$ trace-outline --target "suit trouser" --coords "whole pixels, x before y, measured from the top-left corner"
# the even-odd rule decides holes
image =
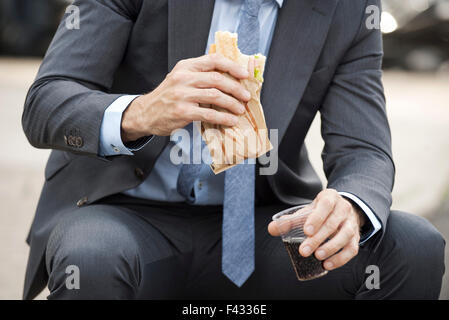
[[[50,236],[46,252],[46,263],[49,279],[50,299],[271,299],[438,299],[444,270],[444,240],[438,231],[426,220],[420,217],[396,211],[391,212],[385,235],[375,251],[376,239],[369,240],[367,244],[361,247],[358,255],[347,264],[323,277],[312,281],[300,282],[296,279],[291,263],[280,239],[272,237],[267,233],[267,226],[273,214],[287,207],[283,205],[256,207],[255,225],[256,229],[256,270],[241,288],[236,287],[221,272],[221,234],[222,208],[217,206],[194,207],[183,204],[171,204],[151,202],[123,196],[114,196],[98,204],[82,208],[65,215]],[[379,289],[365,284],[374,282],[366,268],[371,265],[379,267]],[[79,271],[79,289],[67,286],[66,281],[72,282],[69,266],[77,266]]]

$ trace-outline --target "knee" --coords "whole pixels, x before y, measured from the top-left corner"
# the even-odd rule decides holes
[[[87,282],[94,280],[98,282],[103,278],[111,278],[125,269],[132,270],[136,268],[138,252],[137,244],[132,234],[122,222],[113,219],[115,213],[96,210],[96,205],[79,211],[67,217],[56,226],[51,235],[47,244],[46,259],[47,270],[51,279],[53,274],[58,274],[61,279],[60,274],[64,274],[68,267],[75,266],[80,270],[81,277]]]
[[[409,269],[411,268],[435,274],[436,278],[441,278],[444,273],[444,262],[445,240],[439,231],[426,219],[418,216],[397,211],[393,211],[388,221],[386,237],[390,239],[393,246],[391,250],[396,256],[396,260],[405,266],[403,267]]]

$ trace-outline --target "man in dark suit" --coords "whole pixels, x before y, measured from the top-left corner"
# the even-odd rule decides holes
[[[366,298],[438,298],[444,269],[444,240],[435,228],[423,218],[390,210],[394,171],[381,77],[382,46],[380,31],[366,24],[368,6],[380,7],[380,0],[355,1],[349,0],[162,0],[158,1],[80,0],[74,3],[80,14],[79,29],[70,27],[64,17],[25,102],[22,127],[34,147],[53,149],[45,171],[46,180],[28,240],[31,247],[25,282],[24,298],[32,298],[48,283],[51,299],[84,298]],[[271,175],[260,175],[263,164],[242,164],[215,177],[205,164],[175,164],[169,157],[176,143],[167,136],[184,127],[192,132],[191,122],[196,120],[232,126],[249,95],[237,80],[249,77],[248,71],[219,55],[204,56],[217,30],[238,31],[240,48],[247,54],[262,53],[268,56],[262,100],[268,128],[277,130],[278,144],[274,146],[278,169]],[[306,238],[299,251],[304,256],[315,255],[330,272],[323,278],[306,282],[297,281],[281,241],[266,231],[272,215],[280,210],[313,200],[314,209],[305,226]],[[318,110],[322,118],[322,133],[325,143],[323,158],[328,185],[324,191],[308,159],[303,140]],[[79,287],[67,286],[68,273],[74,268],[79,271]],[[380,270],[374,285],[365,283],[373,266]],[[205,108],[204,104],[218,105],[230,112],[220,112]],[[179,148],[188,153],[190,141],[181,141]],[[222,72],[231,74],[233,78],[223,77]]]

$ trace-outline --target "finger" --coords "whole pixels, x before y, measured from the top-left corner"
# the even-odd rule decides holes
[[[304,222],[304,218],[300,215],[306,212],[311,210],[311,205],[306,205],[295,212],[291,214],[282,215],[276,220],[271,222],[268,226],[268,232],[273,236],[280,236],[288,233],[291,229],[295,227],[302,226]]]
[[[338,201],[339,197],[338,193],[336,191],[328,189],[320,193],[315,200],[315,204],[314,209],[308,217],[304,226],[304,233],[309,237],[314,235],[321,227],[326,220],[329,215],[333,210]]]
[[[273,236],[279,236],[284,235],[289,232],[292,228],[294,224],[292,220],[286,220],[288,219],[284,220],[272,221],[268,226],[268,232]]]
[[[325,222],[321,226],[317,233],[310,237],[306,239],[303,243],[300,248],[300,253],[304,256],[308,256],[313,252],[326,240],[338,231],[339,227],[344,223],[348,215],[347,209],[344,202],[340,201],[335,207],[332,213],[328,217]]]
[[[246,90],[242,84],[238,81],[234,79],[219,73],[220,72],[197,72],[193,74],[194,80],[195,78],[194,84],[199,88],[216,88],[225,93],[229,94],[233,96],[238,100],[246,102],[250,100],[251,96],[250,92]]]
[[[332,270],[340,267],[346,264],[347,263],[358,254],[359,248],[359,238],[360,237],[356,236],[352,238],[352,239],[339,253],[334,255],[323,263],[325,269],[328,270]]]
[[[228,73],[236,78],[241,79],[245,79],[249,77],[249,73],[247,69],[241,66],[237,63],[231,60],[226,58],[220,54],[210,54],[212,55],[207,55],[197,58],[190,59],[191,63],[191,71],[207,72],[216,70]]]
[[[268,231],[270,235],[276,237],[281,235],[282,234],[278,228],[277,223],[276,221],[273,221],[269,223],[268,227]]]
[[[185,113],[189,121],[200,121],[212,124],[222,125],[231,127],[237,125],[238,121],[238,117],[229,113],[224,112],[220,112],[211,108],[196,107],[192,107]]]
[[[315,255],[317,259],[322,260],[326,259],[333,255],[350,243],[351,239],[353,239],[356,235],[355,228],[348,223],[345,223],[340,229],[335,236],[334,236],[320,247],[316,250]]]
[[[233,113],[238,115],[243,114],[246,110],[243,104],[239,101],[231,96],[224,93],[217,89],[214,88],[210,89],[190,89],[188,95],[188,99],[193,102],[201,104],[209,104],[217,106],[228,110]]]

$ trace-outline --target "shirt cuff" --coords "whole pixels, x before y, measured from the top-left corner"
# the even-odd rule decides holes
[[[362,237],[360,241],[360,245],[364,244],[367,241],[377,233],[381,228],[381,224],[380,222],[371,209],[360,199],[356,196],[350,193],[346,192],[339,192],[340,195],[349,199],[359,206],[359,207],[365,214],[368,218],[371,224],[372,228],[366,234],[362,235]]]
[[[126,147],[121,138],[121,127],[122,117],[125,110],[138,95],[124,95],[115,100],[105,111],[102,122],[100,132],[100,146],[99,150],[100,156],[132,155],[133,155],[132,151],[136,151],[138,149],[132,148],[131,150]]]

